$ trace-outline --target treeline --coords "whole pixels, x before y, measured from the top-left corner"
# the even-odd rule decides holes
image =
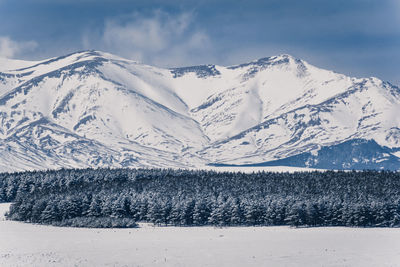
[[[177,225],[181,226],[202,225],[228,226],[233,225],[281,225],[304,226],[333,226],[396,227],[400,226],[400,173],[383,171],[345,172],[341,171],[281,173],[260,172],[248,174],[240,173],[220,173],[212,171],[199,171],[160,169],[72,169],[70,170],[28,172],[9,174],[0,174],[0,201],[14,202],[7,217],[13,220],[57,225],[91,227],[134,227],[138,221],[150,222],[159,225]]]

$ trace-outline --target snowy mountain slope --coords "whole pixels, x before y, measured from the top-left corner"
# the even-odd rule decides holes
[[[191,112],[193,117],[200,122],[206,133],[213,141],[220,140],[239,133],[262,122],[267,119],[284,113],[307,104],[315,104],[343,91],[353,84],[356,80],[331,72],[317,69],[307,63],[287,55],[277,56],[278,57],[265,58],[246,64],[231,67],[211,66],[217,71],[211,72],[205,76],[207,66],[203,66],[202,75],[189,74],[179,78],[177,87],[183,86],[179,82],[185,81],[188,88],[192,84],[201,84],[195,90],[202,90],[207,97],[197,97],[201,100],[195,107],[191,106]],[[190,95],[183,95],[182,99],[190,99]]]
[[[275,160],[318,149],[322,146],[331,145],[357,138],[376,140],[381,146],[399,147],[399,129],[395,126],[400,124],[400,119],[397,115],[400,110],[399,102],[400,90],[387,83],[383,83],[375,78],[371,78],[355,84],[344,92],[315,105],[306,105],[268,120],[235,136],[213,145],[201,153],[217,162],[226,162],[238,164],[247,164]],[[237,151],[234,157],[223,152],[228,148]]]
[[[47,167],[58,166],[122,166],[131,162],[140,166],[150,165],[165,166],[192,147],[201,147],[209,141],[194,120],[187,116],[173,110],[185,111],[185,105],[173,93],[148,85],[144,79],[134,72],[136,63],[119,61],[112,56],[95,52],[85,52],[47,61],[21,71],[28,73],[20,83],[0,97],[0,111],[2,115],[0,126],[3,143],[9,143],[10,138],[17,136],[19,141],[17,147],[11,149],[14,153],[20,150],[20,146],[28,146],[31,158],[42,157],[41,153],[46,152],[45,162]],[[50,138],[52,144],[57,142],[53,140],[61,140],[57,147],[48,148],[42,138]],[[77,157],[68,150],[83,154],[81,157]],[[158,102],[152,99],[168,101],[169,108],[162,101]],[[65,140],[67,136],[76,140],[69,142]],[[49,125],[63,127],[60,131]],[[181,166],[180,162],[171,162],[175,166]],[[55,163],[53,158],[63,158]],[[139,72],[143,69],[148,67],[139,66]],[[154,93],[147,89],[152,88]]]
[[[209,65],[169,69],[153,67],[98,51],[85,51],[38,62],[4,61],[0,69],[0,170],[12,170],[69,167],[199,167],[209,163],[242,164],[253,164],[283,159],[304,153],[313,153],[322,147],[333,146],[355,139],[374,139],[378,145],[393,149],[393,158],[400,156],[396,149],[400,147],[400,88],[374,78],[357,79],[317,68],[301,60],[285,55],[261,59],[240,65],[228,67]]]
[[[17,60],[5,58],[0,57],[0,71],[2,72],[15,70],[25,68],[38,64],[41,61],[33,61]]]
[[[15,87],[16,86],[24,80],[23,76],[27,75],[25,73],[17,72],[13,72],[13,69],[14,70],[28,67],[40,63],[35,61],[31,61],[13,60],[4,58],[0,58],[0,95],[1,95],[11,88]]]
[[[309,152],[306,152],[285,158],[277,160],[270,161],[252,164],[233,165],[225,164],[213,164],[214,166],[225,167],[261,167],[284,166],[310,168],[343,170],[350,169],[375,169],[398,170],[400,162],[400,159],[393,154],[398,151],[380,146],[373,140],[357,139],[353,139],[339,144],[321,147],[320,149]]]

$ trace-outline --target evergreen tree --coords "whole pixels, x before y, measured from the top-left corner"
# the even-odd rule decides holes
[[[328,172],[286,173],[227,173],[200,171],[157,169],[139,169],[135,170],[119,169],[63,169],[56,171],[42,171],[0,174],[0,201],[13,201],[8,218],[16,220],[62,225],[89,225],[103,227],[134,225],[136,220],[153,222],[157,224],[192,225],[267,225],[320,226],[325,225],[398,227],[400,223],[400,173],[368,171],[362,172]]]
[[[87,214],[89,216],[95,217],[99,217],[102,216],[102,207],[100,199],[96,197],[93,197],[90,204]]]

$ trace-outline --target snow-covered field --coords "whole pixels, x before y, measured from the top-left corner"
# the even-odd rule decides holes
[[[400,266],[400,229],[376,228],[323,228],[295,229],[287,227],[238,227],[224,228],[202,227],[153,227],[145,224],[136,229],[96,229],[62,228],[27,224],[2,220],[0,222],[0,266],[150,266]],[[0,204],[0,214],[9,208],[7,204]]]

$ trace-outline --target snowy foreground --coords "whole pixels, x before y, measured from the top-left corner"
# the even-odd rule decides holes
[[[295,229],[287,227],[237,227],[225,228],[201,227],[153,227],[145,224],[136,229],[96,229],[62,228],[27,224],[9,221],[4,221],[4,217],[0,217],[0,266],[400,266],[400,229],[378,228],[323,228]],[[0,204],[0,215],[8,209],[9,204]]]

